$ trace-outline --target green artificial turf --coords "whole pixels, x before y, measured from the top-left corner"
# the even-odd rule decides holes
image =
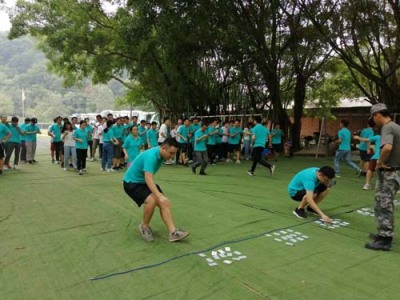
[[[122,172],[112,174],[99,172],[99,162],[88,162],[88,172],[81,177],[71,171],[65,172],[58,166],[50,163],[49,155],[41,151],[38,165],[22,165],[21,171],[6,171],[0,178],[0,299],[237,299],[395,299],[400,293],[399,243],[396,237],[391,252],[376,252],[364,249],[368,233],[375,230],[374,218],[361,215],[352,210],[364,207],[373,208],[373,191],[362,191],[363,178],[357,178],[352,170],[342,165],[342,175],[326,200],[320,206],[329,216],[350,222],[349,226],[331,230],[323,228],[314,223],[315,216],[302,221],[293,216],[292,211],[297,204],[287,196],[287,183],[296,172],[306,167],[332,165],[332,160],[305,158],[283,159],[277,162],[277,169],[273,178],[259,165],[254,178],[245,174],[251,163],[210,165],[207,176],[192,175],[190,168],[164,165],[156,176],[156,180],[173,204],[173,211],[176,225],[190,231],[190,236],[182,242],[169,243],[167,230],[156,212],[152,221],[155,238],[153,243],[143,242],[136,228],[141,221],[142,212],[122,190]],[[246,259],[226,265],[218,261],[218,266],[212,267],[195,253],[204,252],[209,257],[213,246],[217,249],[228,247],[245,255]],[[287,227],[306,235],[310,238],[291,247],[263,235],[276,232]],[[94,281],[90,278],[151,266],[145,269]]]

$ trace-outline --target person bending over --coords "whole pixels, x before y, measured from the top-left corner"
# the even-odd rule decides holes
[[[325,214],[319,207],[319,203],[326,197],[333,183],[332,180],[335,176],[335,172],[333,168],[328,166],[325,166],[320,168],[314,167],[302,170],[293,177],[288,186],[288,191],[291,198],[296,201],[300,202],[297,208],[292,213],[299,218],[305,219],[307,216],[306,208],[308,212],[318,215],[327,223],[332,223],[332,219]]]

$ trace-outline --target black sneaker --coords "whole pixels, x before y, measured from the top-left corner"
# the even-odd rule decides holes
[[[191,168],[193,173],[196,174],[196,168],[193,164]]]
[[[385,237],[377,236],[378,239],[375,240],[371,242],[365,244],[365,248],[368,249],[377,251],[381,250],[382,251],[389,251],[391,247],[392,243],[392,238],[390,237]]]
[[[199,175],[207,175],[204,171],[200,171]]]
[[[303,219],[307,218],[307,214],[304,208],[300,209],[302,208],[296,208],[293,212],[293,214],[297,217],[301,219]]]
[[[318,216],[319,216],[319,214],[309,206],[308,205],[306,209],[308,213],[309,211],[310,213],[315,215]]]
[[[380,238],[378,234],[372,233],[370,233],[368,237],[372,240],[375,241],[379,239]]]

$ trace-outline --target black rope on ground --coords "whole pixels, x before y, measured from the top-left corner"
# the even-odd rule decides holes
[[[89,279],[94,281],[106,279],[112,277],[126,274],[142,270],[149,269],[161,266],[168,263],[182,258],[214,250],[215,249],[226,245],[239,243],[242,242],[258,238],[267,234],[274,233],[272,232],[279,231],[289,229],[301,226],[315,222],[315,219],[308,221],[298,224],[288,226],[270,230],[259,234],[253,235],[247,237],[225,241],[205,249],[191,252],[176,256],[157,263],[142,266],[131,269],[93,277]],[[340,213],[333,215],[333,217],[339,216],[345,214],[351,213],[366,206],[362,206],[357,208],[356,208]]]

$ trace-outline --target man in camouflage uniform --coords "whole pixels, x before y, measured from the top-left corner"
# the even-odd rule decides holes
[[[381,152],[379,160],[378,159],[376,169],[378,176],[378,182],[375,193],[375,215],[377,223],[377,234],[370,234],[370,238],[374,241],[365,244],[365,248],[373,250],[381,250],[386,251],[390,250],[393,238],[394,224],[394,198],[399,188],[400,182],[400,126],[391,120],[390,114],[385,104],[380,103],[375,105],[371,109],[371,117],[377,126],[381,128]]]

